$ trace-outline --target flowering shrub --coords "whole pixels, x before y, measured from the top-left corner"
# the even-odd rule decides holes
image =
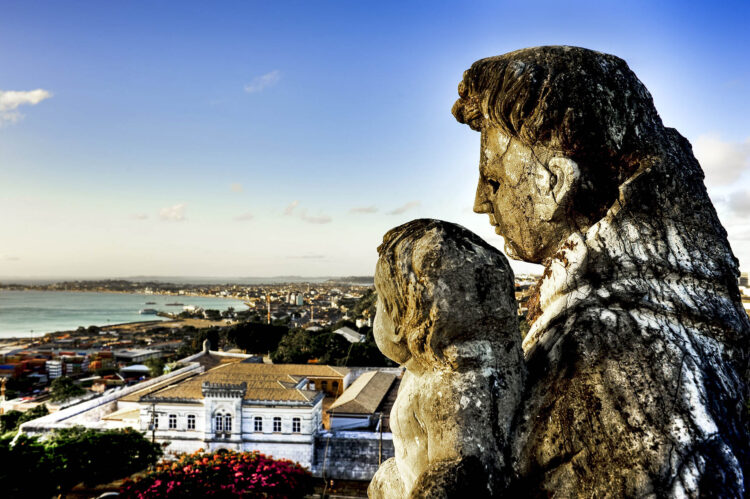
[[[309,472],[296,463],[288,460],[275,460],[257,452],[238,453],[231,451],[219,453],[198,452],[183,455],[176,461],[162,461],[155,469],[136,481],[126,480],[120,491],[123,496],[139,498],[173,497],[200,497],[207,496],[218,498],[239,496],[253,498],[299,498],[312,492],[312,478]]]

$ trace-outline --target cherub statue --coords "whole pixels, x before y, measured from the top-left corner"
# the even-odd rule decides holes
[[[497,250],[461,226],[436,220],[423,219],[411,221],[388,232],[380,248],[375,277],[378,300],[374,331],[376,342],[383,353],[406,368],[390,420],[394,438],[395,456],[381,465],[367,492],[371,498],[436,497],[490,497],[499,493],[507,483],[509,466],[507,452],[510,430],[521,398],[525,374],[514,292],[514,277],[505,257]]]

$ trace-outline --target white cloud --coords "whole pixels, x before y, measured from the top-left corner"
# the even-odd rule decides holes
[[[738,226],[731,226],[727,227],[728,237],[729,235],[730,240],[746,241],[750,241],[750,226],[746,225],[742,225]],[[744,269],[744,261],[740,261],[741,265]],[[743,247],[746,245],[742,245]]]
[[[716,186],[727,185],[738,180],[745,170],[750,169],[750,137],[743,142],[735,142],[725,141],[717,134],[706,134],[698,137],[694,145],[694,152],[706,174],[706,184]]]
[[[131,215],[131,218],[135,220],[141,220],[139,221],[146,220],[150,217],[146,214],[140,213],[136,214]]]
[[[387,214],[392,215],[397,215],[405,213],[407,211],[419,206],[421,202],[417,201],[410,201],[399,207],[387,213]]]
[[[738,191],[733,193],[729,196],[728,205],[734,214],[744,217],[750,215],[750,192],[746,191]]]
[[[235,222],[236,221],[249,221],[254,219],[254,215],[249,212],[247,212],[234,217]]]
[[[284,215],[288,216],[292,214],[295,208],[299,205],[299,201],[298,200],[294,200],[286,207],[284,211]]]
[[[46,90],[39,89],[28,91],[6,91],[0,90],[0,125],[4,122],[14,123],[23,118],[23,114],[18,111],[19,107],[25,105],[35,105],[44,100],[49,98],[53,95]]]
[[[181,203],[170,207],[166,207],[160,210],[160,218],[163,220],[180,222],[185,220],[186,203]]]
[[[326,215],[312,216],[307,215],[304,209],[299,215],[301,219],[309,223],[316,224],[326,224],[332,222],[332,218]]]
[[[0,261],[19,261],[20,259],[19,257],[11,255],[4,254],[0,254]]]
[[[350,209],[349,212],[352,213],[374,213],[378,211],[377,207],[370,205],[372,206],[355,207]]]
[[[244,90],[248,93],[254,93],[259,92],[275,84],[279,81],[280,77],[280,72],[277,70],[275,70],[270,72],[263,75],[257,77],[252,80],[249,84],[245,85]]]
[[[230,184],[230,189],[232,192],[239,193],[243,192],[243,185],[240,183],[234,183]]]

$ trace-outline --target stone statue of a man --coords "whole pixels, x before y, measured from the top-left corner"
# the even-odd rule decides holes
[[[453,113],[459,121],[482,133],[475,212],[488,214],[510,256],[546,266],[527,318],[533,323],[522,345],[529,373],[509,452],[514,465],[510,494],[603,497],[616,496],[651,497],[744,496],[748,481],[748,436],[745,419],[746,392],[741,376],[746,370],[750,325],[737,288],[738,265],[702,181],[703,173],[686,139],[661,123],[648,91],[622,59],[582,48],[553,46],[526,49],[478,61],[465,72]]]

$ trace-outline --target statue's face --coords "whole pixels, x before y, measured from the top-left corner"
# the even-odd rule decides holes
[[[478,213],[487,213],[496,232],[506,239],[506,252],[512,257],[539,264],[554,252],[559,243],[569,235],[570,231],[561,216],[561,209],[571,190],[570,186],[577,180],[577,166],[574,162],[543,146],[531,148],[506,135],[498,127],[486,127],[482,129],[479,177],[474,209]]]
[[[397,363],[402,364],[410,358],[410,354],[403,338],[399,335],[395,325],[383,302],[382,295],[382,290],[378,290],[378,296],[375,320],[373,326],[373,334],[377,345],[381,352],[389,358]]]

